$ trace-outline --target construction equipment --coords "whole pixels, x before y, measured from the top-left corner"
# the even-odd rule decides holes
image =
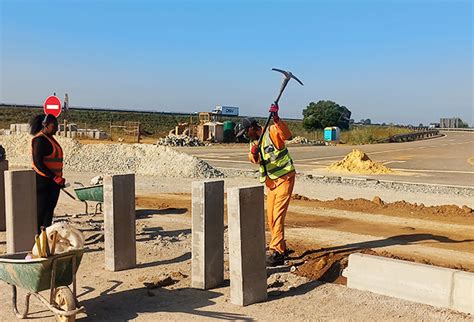
[[[79,182],[74,182],[81,187],[73,188],[76,195],[76,198],[64,188],[60,189],[67,194],[71,198],[74,200],[83,202],[85,205],[85,214],[88,215],[88,205],[87,201],[96,202],[94,216],[102,211],[103,197],[103,186],[102,184],[90,186],[85,186]]]
[[[44,305],[55,314],[59,321],[74,321],[77,313],[84,312],[84,307],[78,305],[76,293],[76,273],[82,258],[84,249],[78,249],[69,252],[51,256],[46,258],[25,259],[29,252],[23,252],[0,256],[0,280],[10,284],[12,288],[12,304],[13,310],[18,319],[23,319],[27,317],[29,309],[29,299],[32,294]],[[24,312],[19,312],[17,304],[17,287],[21,288],[27,291],[25,299],[25,307]],[[38,293],[50,289],[49,300]],[[72,290],[67,286],[72,284]]]

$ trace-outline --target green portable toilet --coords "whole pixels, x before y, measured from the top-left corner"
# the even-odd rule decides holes
[[[223,125],[224,137],[224,142],[234,142],[235,137],[234,136],[234,131],[235,123],[232,121],[224,121]]]

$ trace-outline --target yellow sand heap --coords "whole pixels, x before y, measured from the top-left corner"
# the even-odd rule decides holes
[[[352,152],[345,156],[343,160],[335,162],[328,167],[329,170],[336,171],[345,171],[362,174],[384,174],[393,173],[394,171],[388,168],[382,164],[377,162],[372,161],[365,153],[357,149],[353,149]]]

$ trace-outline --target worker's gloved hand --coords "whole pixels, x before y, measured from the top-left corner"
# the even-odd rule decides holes
[[[279,108],[278,104],[274,103],[272,104],[271,105],[269,111],[269,112],[274,114],[278,114]]]
[[[63,187],[65,186],[65,182],[66,182],[64,178],[57,176],[53,179],[54,181],[58,186]]]
[[[258,156],[258,146],[256,145],[252,145],[251,148],[251,154],[255,156]]]
[[[269,111],[272,115],[275,122],[278,122],[280,119],[278,115],[279,107],[277,103],[272,103],[274,104],[271,104]]]

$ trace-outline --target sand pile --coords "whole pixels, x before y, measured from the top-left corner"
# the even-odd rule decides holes
[[[345,156],[343,160],[335,162],[328,167],[329,170],[336,171],[344,171],[356,173],[361,174],[384,174],[393,173],[394,171],[386,167],[382,164],[377,162],[372,161],[365,153],[357,149],[353,149],[352,152]]]
[[[135,173],[139,175],[145,175],[169,177],[207,178],[223,176],[221,172],[215,169],[207,163],[197,158],[170,148],[148,144],[96,144],[84,145],[73,139],[57,137],[64,151],[65,156],[64,167],[66,171],[87,172],[104,174]],[[0,135],[0,144],[6,149],[6,156],[12,167],[31,167],[30,151],[31,136],[27,134],[17,135]]]

